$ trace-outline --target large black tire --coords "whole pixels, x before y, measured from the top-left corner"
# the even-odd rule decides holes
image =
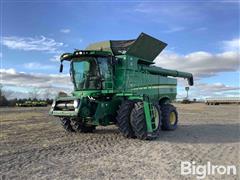
[[[165,104],[161,106],[162,116],[162,130],[175,130],[177,128],[178,122],[178,114],[176,109],[177,108],[170,104]],[[175,120],[173,121],[171,116],[174,116],[175,118]]]
[[[74,132],[73,128],[72,128],[70,119],[65,117],[66,118],[60,118],[61,123],[64,129],[68,132]]]
[[[81,122],[77,121],[72,121],[71,125],[72,123],[72,128],[77,132],[88,133],[92,133],[96,128],[96,126],[92,125],[86,125]]]
[[[144,110],[143,102],[136,102],[134,105],[134,107],[131,114],[131,119],[130,121],[134,132],[138,139],[146,140],[150,140],[155,139],[160,136],[161,122],[161,111],[159,105],[154,105],[158,112],[159,117],[158,121],[158,125],[155,130],[151,133],[148,133],[147,131],[147,127]]]
[[[120,132],[124,137],[131,138],[135,137],[134,132],[131,126],[130,121],[130,117],[132,110],[134,106],[134,102],[130,100],[125,100],[120,106],[118,111],[117,114],[116,118],[118,127]]]

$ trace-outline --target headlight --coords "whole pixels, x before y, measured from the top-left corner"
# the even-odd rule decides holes
[[[56,104],[56,103],[55,99],[52,104],[52,108],[54,108]]]
[[[75,107],[73,108],[77,108],[79,104],[79,100],[74,100],[73,106]]]

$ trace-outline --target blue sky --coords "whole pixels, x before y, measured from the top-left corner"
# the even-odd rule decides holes
[[[1,82],[11,90],[24,92],[24,88],[27,89],[37,87],[48,88],[45,82],[47,75],[51,74],[51,82],[47,82],[50,88],[54,88],[51,84],[58,73],[58,63],[56,59],[62,52],[72,52],[75,48],[84,49],[89,43],[99,41],[111,39],[131,39],[136,38],[142,31],[168,43],[166,50],[156,59],[156,63],[160,66],[167,68],[171,68],[193,72],[197,79],[195,88],[193,88],[192,97],[200,96],[199,97],[213,96],[224,95],[231,96],[239,94],[239,1],[184,1],[180,2],[176,1],[147,2],[137,1],[128,2],[112,1],[63,1],[9,1],[2,0],[1,3],[2,8],[1,13],[2,24],[1,41],[2,53],[1,51],[3,81]],[[39,80],[39,83],[29,83],[28,78],[31,78]],[[183,85],[180,80],[180,95],[184,94],[183,89]],[[55,84],[55,88],[59,85]]]

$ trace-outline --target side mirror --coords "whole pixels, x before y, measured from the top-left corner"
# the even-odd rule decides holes
[[[59,72],[62,73],[63,71],[63,64],[61,62]]]

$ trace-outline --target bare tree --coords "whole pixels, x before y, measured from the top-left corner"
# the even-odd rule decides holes
[[[0,97],[3,96],[8,99],[12,98],[10,97],[15,93],[13,91],[4,89],[3,83],[2,85],[0,82]]]
[[[0,106],[7,106],[8,104],[8,102],[6,98],[3,93],[3,86],[4,85],[0,84]]]
[[[11,96],[14,95],[15,92],[9,90],[9,91],[4,90],[3,92],[2,90],[2,95],[6,97],[8,100],[11,99]]]
[[[51,92],[49,88],[47,88],[46,90],[45,88],[44,95],[45,100],[49,99],[51,95]]]
[[[0,82],[0,98],[3,94],[2,90],[3,88],[3,86]]]

